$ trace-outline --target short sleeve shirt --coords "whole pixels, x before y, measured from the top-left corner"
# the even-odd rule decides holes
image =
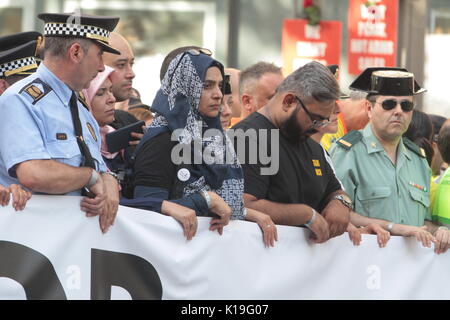
[[[409,149],[404,144],[401,139],[397,151],[397,163],[393,164],[380,142],[373,133],[370,123],[361,131],[362,137],[360,141],[355,143],[348,149],[343,147],[338,143],[332,146],[330,151],[337,175],[353,202],[355,212],[371,218],[376,218],[413,226],[422,226],[425,219],[430,220],[429,206],[430,202],[429,198],[430,180],[431,171],[425,159]]]
[[[342,186],[336,177],[333,170],[325,156],[323,148],[311,138],[296,145],[287,140],[273,124],[262,114],[255,112],[232,128],[230,133],[235,135],[234,140],[235,149],[244,172],[245,187],[244,192],[252,195],[259,199],[264,199],[279,203],[294,204],[306,204],[319,211],[325,207],[328,196],[338,190],[342,190]],[[246,133],[247,137],[237,134],[239,129]]]
[[[73,91],[52,73],[45,65],[41,64],[36,73],[19,81],[9,88],[0,98],[0,153],[1,157],[0,176],[0,184],[7,185],[18,182],[16,174],[16,166],[24,161],[46,159],[52,159],[72,166],[79,167],[83,160],[76,138],[70,110],[69,102]],[[100,152],[101,139],[98,125],[92,114],[78,101],[78,110],[83,133],[83,137],[95,162],[98,171],[106,171],[106,167]],[[79,195],[80,191],[75,191],[68,194]]]

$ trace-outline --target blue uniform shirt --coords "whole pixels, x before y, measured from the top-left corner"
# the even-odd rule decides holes
[[[52,73],[45,65],[41,64],[36,73],[19,81],[5,91],[0,98],[0,154],[1,158],[0,171],[0,184],[7,185],[18,182],[15,170],[17,165],[25,161],[43,159],[52,159],[72,166],[79,167],[83,159],[76,138],[69,103],[73,91]],[[97,171],[106,171],[106,166],[100,153],[101,139],[98,125],[92,114],[78,101],[78,110],[84,139],[96,163]],[[79,195],[80,191],[76,190],[68,195]]]

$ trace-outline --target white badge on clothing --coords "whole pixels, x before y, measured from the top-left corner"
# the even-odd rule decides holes
[[[184,182],[188,180],[190,177],[190,173],[188,169],[184,168],[183,168],[178,171],[177,176],[179,180]]]

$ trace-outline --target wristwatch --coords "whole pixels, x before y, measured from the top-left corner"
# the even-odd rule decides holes
[[[118,183],[120,183],[120,180],[117,174],[111,171],[106,171],[108,172],[102,172],[102,176],[104,174],[108,174],[110,175],[117,180]]]
[[[351,210],[353,209],[352,202],[350,198],[346,195],[341,194],[333,197],[333,200],[339,200],[340,202]]]

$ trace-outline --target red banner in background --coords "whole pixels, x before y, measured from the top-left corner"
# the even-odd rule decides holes
[[[348,41],[348,58],[349,74],[355,75],[359,74],[368,67],[396,67],[396,61],[397,36],[398,14],[398,0],[350,0],[349,6],[348,17],[349,38]]]
[[[340,61],[342,24],[340,21],[321,21],[319,25],[315,26],[311,26],[307,24],[307,20],[299,19],[293,20],[284,20],[282,35],[282,45],[283,71],[286,76],[296,69],[313,60],[318,61],[325,65],[335,64],[339,65]]]

